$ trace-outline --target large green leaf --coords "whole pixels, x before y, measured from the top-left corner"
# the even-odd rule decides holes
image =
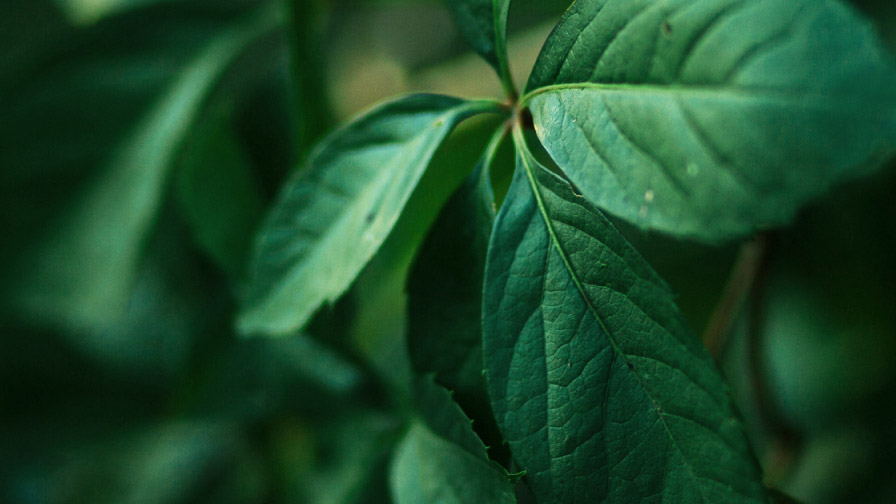
[[[239,322],[241,332],[285,335],[299,329],[322,303],[334,301],[348,288],[388,235],[439,145],[458,122],[474,114],[501,110],[496,103],[488,101],[467,101],[445,96],[420,94],[400,98],[376,107],[328,137],[309,158],[307,165],[287,186],[262,229],[257,242],[247,303]]]
[[[515,95],[509,69],[506,42],[506,30],[511,0],[446,0],[449,7],[453,13],[461,31],[475,51],[493,66],[498,73],[508,95]]]
[[[573,5],[547,41],[533,71],[524,100],[531,107],[537,132],[547,151],[583,194],[603,209],[645,228],[715,241],[786,222],[802,204],[830,189],[835,183],[867,173],[896,150],[896,74],[891,55],[883,49],[869,24],[835,0],[580,0]]]
[[[764,494],[756,464],[720,374],[700,342],[690,333],[674,304],[672,292],[603,215],[572,190],[568,184],[544,170],[523,146],[519,166],[507,198],[497,218],[489,250],[484,299],[484,350],[489,390],[498,422],[515,458],[540,502],[764,502]]]
[[[2,197],[4,230],[20,241],[6,283],[18,308],[43,321],[93,330],[120,319],[128,302],[147,237],[161,205],[169,173],[182,142],[210,92],[233,61],[257,38],[277,28],[278,16],[275,8],[247,13],[240,9],[175,5],[161,5],[150,10],[109,19],[76,35],[55,55],[17,75],[0,90],[4,120],[0,130],[4,163]]]
[[[392,465],[391,484],[396,504],[438,503],[451,504],[469,503],[508,504],[516,502],[512,486],[506,474],[499,466],[489,460],[484,446],[471,429],[470,422],[444,389],[425,379],[418,384],[418,402],[423,412],[423,419],[414,422],[398,448]]]

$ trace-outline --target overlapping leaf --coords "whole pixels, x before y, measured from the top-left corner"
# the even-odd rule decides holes
[[[896,73],[891,56],[882,48],[870,25],[836,0],[580,0],[571,7],[544,46],[528,85],[528,100],[539,136],[549,153],[583,194],[602,208],[640,226],[715,242],[787,221],[802,204],[830,189],[835,183],[867,173],[896,150]]]
[[[494,140],[484,158],[446,204],[423,245],[408,281],[408,308],[409,328],[408,341],[412,362],[419,373],[436,373],[436,381],[464,397],[483,395],[481,336],[482,285],[488,242],[495,216],[495,201],[489,178],[489,168],[498,143]]]
[[[539,502],[764,502],[757,468],[719,372],[698,340],[687,330],[667,286],[601,214],[561,180],[540,167],[527,151],[523,151],[512,187],[496,221],[489,252],[484,300],[484,347],[489,390],[500,427]]]
[[[510,504],[516,502],[512,487],[507,476],[499,466],[488,460],[485,448],[470,427],[470,422],[457,405],[453,403],[447,391],[431,382],[426,377],[418,386],[418,402],[424,417],[414,423],[398,448],[392,465],[391,484],[397,504],[414,504],[426,502],[435,502],[449,504]]]
[[[289,183],[262,230],[257,244],[247,305],[240,319],[240,329],[246,333],[287,334],[301,327],[322,303],[334,301],[348,288],[388,235],[437,148],[458,122],[477,113],[499,110],[494,102],[472,102],[439,95],[412,95],[381,105],[325,139],[308,161],[308,166]]]

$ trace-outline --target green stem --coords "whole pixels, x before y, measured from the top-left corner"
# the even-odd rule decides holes
[[[802,433],[791,425],[777,406],[773,397],[773,387],[767,383],[767,368],[765,364],[763,346],[765,339],[764,323],[768,289],[769,273],[774,252],[776,236],[772,233],[767,233],[760,238],[765,244],[765,250],[757,266],[754,285],[749,294],[750,306],[748,321],[747,359],[755,402],[762,421],[771,438],[771,447],[765,452],[763,468],[765,473],[766,483],[773,487],[779,487],[790,477],[804,445]]]
[[[510,0],[493,0],[493,12],[495,36],[495,45],[498,63],[498,71],[504,92],[510,102],[515,102],[519,95],[517,90],[510,70],[507,52],[507,21],[509,14]]]
[[[320,39],[320,24],[324,11],[323,2],[319,0],[290,0],[284,4],[288,18],[287,27],[288,39],[292,49],[290,53],[290,63],[294,92],[292,98],[295,111],[297,143],[300,150],[300,156],[325,132],[330,129],[332,113],[320,75],[324,74],[323,70],[324,62],[316,48]]]

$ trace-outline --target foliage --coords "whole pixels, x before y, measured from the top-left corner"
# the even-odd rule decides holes
[[[0,389],[0,502],[304,502],[325,503],[786,502],[789,495],[812,502],[890,502],[896,494],[889,480],[894,389],[896,241],[890,221],[896,139],[895,13],[888,2],[825,0],[577,0],[554,22],[565,2],[514,1],[506,0],[450,0],[446,4],[286,0],[9,1],[0,27],[0,106],[2,263]],[[462,80],[462,39],[485,61],[473,80],[494,71],[501,99],[414,92],[389,97],[346,120],[334,104],[351,101],[331,76],[353,65],[338,58],[336,36],[389,11],[454,17],[457,37],[440,47],[407,37],[416,27],[396,25],[391,41],[408,53],[403,80],[425,66]],[[552,27],[521,91],[514,47],[547,18]],[[357,37],[358,62],[382,49]],[[439,50],[432,56],[416,54],[417,44]],[[367,90],[367,74],[352,79]]]

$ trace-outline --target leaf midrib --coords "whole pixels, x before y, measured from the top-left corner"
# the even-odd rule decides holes
[[[629,364],[628,356],[624,353],[592,303],[559,240],[548,213],[541,194],[530,161],[531,154],[528,150],[520,127],[518,123],[514,128],[513,134],[520,153],[520,157],[526,172],[527,178],[553,244],[564,263],[569,274],[586,305],[605,334],[608,340],[616,353],[623,361],[638,381],[641,388],[649,399],[672,444],[681,456],[692,480],[696,482],[698,478],[686,456],[679,446],[677,441],[660,410],[657,402],[641,377]],[[709,502],[700,485],[694,483],[704,502]]]
[[[417,183],[427,168],[418,166],[422,160],[431,158],[441,144],[433,145],[428,155],[425,148],[421,148],[427,138],[440,135],[442,141],[446,138],[458,123],[473,115],[491,113],[505,113],[506,109],[503,104],[491,99],[462,101],[438,114],[434,113],[429,126],[419,131],[410,141],[401,143],[402,145],[384,165],[395,165],[394,160],[404,157],[414,160],[414,163],[403,163],[415,167]],[[305,275],[310,268],[320,262],[320,257],[325,257],[330,247],[315,247],[309,252],[307,248],[300,252],[306,256],[301,266],[289,270],[284,279],[270,292],[254,303],[244,316],[240,324],[245,332],[250,333],[261,331],[262,324],[254,320],[273,311],[272,305],[276,307]],[[395,182],[395,174],[385,171],[374,174],[370,187],[362,191],[364,198],[355,198],[346,211],[341,212],[333,225],[322,231],[323,243],[329,243],[337,239],[338,233],[334,234],[331,229],[340,229],[341,223],[350,220],[357,215],[357,209],[369,206],[372,194],[382,193],[381,188]],[[301,316],[289,315],[269,318],[276,321],[268,324],[267,332],[272,335],[284,336],[307,322],[319,305],[312,306],[307,304],[303,307]],[[325,300],[332,301],[346,289],[335,291],[330,288]],[[413,189],[397,203],[398,208],[404,208],[411,196]],[[381,219],[382,205],[374,205],[376,209],[376,218]],[[365,260],[365,265],[382,243],[382,241]],[[392,227],[386,225],[387,236]],[[391,224],[398,220],[397,215]],[[412,185],[416,187],[416,181]]]
[[[849,99],[855,96],[845,92],[806,91],[756,87],[739,87],[728,85],[714,85],[702,84],[698,85],[651,83],[605,83],[581,82],[557,84],[542,87],[526,93],[519,101],[521,108],[528,108],[532,100],[540,95],[573,90],[592,91],[608,94],[656,95],[681,98],[689,95],[696,98],[722,98],[733,100],[757,101],[791,107],[834,111],[840,114],[865,118],[870,116],[896,122],[893,108],[869,110],[857,109]]]

